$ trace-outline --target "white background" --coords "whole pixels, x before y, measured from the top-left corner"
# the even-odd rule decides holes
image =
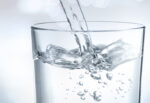
[[[34,70],[32,58],[30,26],[34,23],[43,21],[64,20],[62,13],[59,8],[55,0],[0,0],[0,103],[35,103],[35,99],[34,76]],[[149,67],[150,49],[150,0],[108,0],[108,2],[104,2],[104,0],[100,0],[102,1],[97,3],[92,3],[98,0],[87,0],[83,0],[83,10],[88,21],[89,20],[101,20],[122,21],[137,22],[146,25],[147,28],[145,42],[145,49],[144,64],[143,71],[142,94],[142,103],[150,103],[150,68]]]

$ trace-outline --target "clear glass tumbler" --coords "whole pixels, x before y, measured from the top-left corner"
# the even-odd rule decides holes
[[[95,21],[91,21],[87,22],[89,29],[88,31],[75,31],[73,32],[69,30],[69,26],[67,22],[62,22],[50,22],[38,23],[32,26],[32,34],[33,56],[35,68],[36,92],[37,103],[140,103],[141,89],[142,66],[144,42],[145,28],[143,25],[134,23],[121,22]],[[81,56],[79,47],[80,47],[79,43],[84,41],[78,41],[74,34],[80,35],[78,40],[85,34],[90,34],[90,39],[92,43],[92,53],[88,51],[84,51]]]

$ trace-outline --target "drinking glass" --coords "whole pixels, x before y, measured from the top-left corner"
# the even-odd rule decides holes
[[[33,57],[35,69],[36,96],[36,102],[39,103],[140,103],[141,91],[141,86],[142,68],[144,44],[145,27],[141,24],[124,22],[106,21],[88,21],[88,31],[79,31],[81,30],[71,31],[69,28],[69,24],[64,21],[58,21],[54,22],[45,22],[36,24],[31,27],[32,35],[32,43]],[[82,40],[78,41],[74,34],[77,34],[86,38],[84,34],[89,34],[92,45],[93,52],[85,51],[81,54],[79,42],[83,42]]]

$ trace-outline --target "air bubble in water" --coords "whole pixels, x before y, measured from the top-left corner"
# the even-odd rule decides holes
[[[101,79],[101,75],[96,73],[92,73],[90,76],[94,79],[96,80],[100,80]]]
[[[84,100],[87,99],[83,96],[81,96],[80,99]]]
[[[80,92],[77,93],[78,96],[84,96],[85,94],[84,93],[80,91]]]
[[[80,81],[79,83],[78,81],[78,85],[83,86],[83,82]]]
[[[106,76],[108,80],[112,80],[113,74],[111,73],[107,73]]]
[[[101,94],[96,91],[94,91],[92,95],[91,95],[95,101],[101,101]]]
[[[81,74],[79,77],[80,79],[84,78],[84,75]]]
[[[87,93],[89,91],[86,89],[84,89],[84,92]]]

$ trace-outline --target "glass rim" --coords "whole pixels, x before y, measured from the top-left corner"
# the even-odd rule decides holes
[[[50,24],[55,23],[53,24],[58,23],[67,23],[67,21],[52,21],[50,22],[42,22],[36,23],[31,26],[31,29],[40,30],[56,31],[61,32],[113,32],[122,31],[133,30],[138,29],[142,29],[146,28],[143,24],[131,22],[127,22],[117,21],[87,21],[87,24],[89,22],[90,23],[99,22],[108,23],[123,24],[136,25],[135,27],[131,27],[124,29],[115,29],[101,30],[90,30],[86,31],[76,30],[75,31],[67,30],[54,29],[42,27],[38,27],[39,25],[46,24]]]

